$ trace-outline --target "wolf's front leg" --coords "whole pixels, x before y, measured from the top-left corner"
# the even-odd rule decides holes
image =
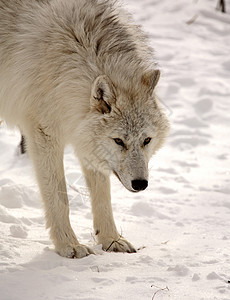
[[[29,154],[34,164],[37,178],[44,203],[46,215],[47,228],[50,228],[50,235],[56,250],[61,256],[73,258],[80,258],[88,255],[94,252],[87,247],[79,243],[71,227],[69,217],[69,207],[64,174],[63,161],[63,147],[57,137],[55,137],[54,131],[47,132],[47,130],[40,127],[30,129],[26,136],[27,140]]]
[[[107,251],[122,252],[127,252],[131,253],[136,251],[132,244],[122,237],[117,231],[113,216],[111,203],[110,184],[110,180],[109,176],[104,175],[98,171],[89,170],[83,166],[83,171],[85,175],[86,181],[90,192],[92,204],[92,209],[94,224],[95,233],[97,237],[99,244],[102,244],[103,250]]]

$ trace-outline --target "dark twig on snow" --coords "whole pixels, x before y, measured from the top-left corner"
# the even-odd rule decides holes
[[[166,291],[165,290],[169,291],[169,288],[166,286],[165,288],[161,288],[154,285],[151,285],[151,287],[154,287],[158,289],[153,295],[152,298],[152,300],[154,300],[156,295],[158,295],[156,294],[162,291]]]
[[[225,0],[218,0],[217,9],[218,10],[219,10],[224,13],[226,13],[226,5]]]
[[[142,250],[146,248],[146,246],[142,246],[137,249],[138,251]]]
[[[185,23],[189,25],[190,25],[194,23],[197,19],[199,16],[197,13],[196,15],[195,15],[190,19]]]

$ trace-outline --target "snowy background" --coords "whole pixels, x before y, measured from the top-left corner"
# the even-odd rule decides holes
[[[66,151],[65,160],[66,174],[69,186],[68,190],[70,201],[72,225],[81,242],[94,247],[98,254],[78,260],[71,260],[60,257],[54,251],[45,227],[42,206],[30,161],[26,156],[18,156],[17,147],[20,140],[19,132],[7,130],[3,122],[0,127],[0,300],[51,300],[55,299],[76,300],[130,299],[135,300],[230,300],[230,214],[230,18],[230,13],[224,14],[216,11],[217,0],[179,0],[175,1],[165,0],[126,0],[126,5],[136,19],[150,35],[150,41],[156,52],[156,58],[162,71],[158,92],[172,125],[171,133],[165,145],[151,161],[150,180],[149,188],[142,193],[134,194],[125,190],[116,178],[112,177],[112,196],[115,219],[118,227],[124,236],[140,249],[137,254],[103,253],[94,241],[90,203],[78,163],[69,147]],[[227,0],[227,11],[230,12],[230,1]],[[75,191],[72,186],[80,192]]]

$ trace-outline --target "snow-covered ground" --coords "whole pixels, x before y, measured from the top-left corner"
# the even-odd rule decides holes
[[[18,131],[8,131],[3,123],[0,128],[0,300],[51,300],[55,299],[72,300],[102,300],[106,299],[159,300],[230,300],[230,214],[230,19],[230,15],[215,11],[217,0],[190,1],[180,0],[175,1],[167,0],[126,0],[126,4],[133,13],[135,18],[145,29],[149,33],[162,73],[158,91],[172,124],[171,133],[164,147],[151,161],[150,182],[149,187],[146,191],[136,194],[130,193],[123,188],[116,178],[112,178],[112,193],[114,213],[117,225],[124,236],[140,249],[136,254],[106,253],[101,251],[99,246],[95,246],[89,200],[79,166],[71,148],[66,149],[65,162],[66,174],[69,186],[68,191],[70,200],[72,225],[82,243],[93,246],[98,253],[79,260],[66,259],[57,255],[54,251],[45,227],[42,205],[30,162],[28,158],[17,154],[17,148],[20,138]],[[228,12],[230,10],[230,2],[226,0]],[[79,192],[70,187],[74,185]]]

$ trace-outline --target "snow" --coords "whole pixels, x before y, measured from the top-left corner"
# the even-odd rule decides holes
[[[158,93],[172,124],[171,133],[163,149],[150,161],[150,181],[148,190],[134,195],[123,188],[116,178],[112,177],[112,197],[115,219],[118,227],[124,236],[140,250],[135,254],[105,253],[94,242],[89,196],[84,183],[80,168],[71,148],[67,149],[65,155],[65,166],[71,210],[71,219],[72,225],[81,242],[93,247],[97,254],[78,260],[71,260],[58,256],[54,251],[45,227],[44,217],[38,189],[29,158],[18,154],[17,146],[21,138],[17,131],[9,131],[2,122],[0,129],[0,300],[54,299],[74,300],[130,299],[135,300],[167,299],[180,300],[230,300],[230,294],[230,190],[230,139],[229,135],[230,109],[230,16],[216,11],[217,0],[189,1],[126,0],[126,5],[132,12],[137,22],[141,24],[148,33],[162,72]],[[226,0],[228,12],[230,6]]]

